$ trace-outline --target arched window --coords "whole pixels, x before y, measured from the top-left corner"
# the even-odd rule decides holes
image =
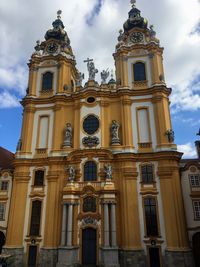
[[[43,74],[42,83],[42,90],[52,90],[53,88],[53,73],[49,72],[47,72]]]
[[[35,171],[35,173],[34,186],[43,186],[44,180],[44,171],[42,170],[39,170]]]
[[[96,181],[97,179],[97,166],[95,162],[93,161],[87,161],[84,166],[84,181]]]
[[[38,200],[36,200],[32,202],[32,210],[31,217],[30,234],[32,236],[37,236],[39,235],[40,227],[41,210],[41,206],[42,202]]]
[[[133,67],[134,77],[134,81],[146,81],[146,77],[145,64],[141,62],[138,62],[134,64]]]
[[[157,215],[156,202],[155,198],[149,197],[150,198],[145,198],[144,201],[145,216],[146,226],[146,230],[147,236],[158,236],[158,232]]]
[[[83,201],[83,212],[96,212],[96,199],[94,197],[88,196],[89,197],[85,197]]]
[[[141,170],[142,182],[145,183],[152,183],[153,181],[153,166],[151,165],[143,165],[141,166]]]

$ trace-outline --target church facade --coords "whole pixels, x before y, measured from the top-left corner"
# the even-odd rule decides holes
[[[102,82],[100,86],[95,79],[98,72],[92,59],[86,59],[89,75],[88,81],[83,85],[84,75],[77,70],[75,58],[59,12],[57,18],[53,23],[53,28],[47,31],[43,42],[38,42],[29,63],[29,83],[27,94],[22,101],[24,109],[21,135],[17,148],[14,164],[15,168],[5,249],[14,258],[13,266],[20,266],[60,267],[86,265],[113,267],[121,266],[156,267],[162,266],[171,267],[193,267],[193,262],[188,240],[181,187],[179,165],[182,154],[177,152],[170,118],[169,97],[172,90],[165,85],[163,65],[163,50],[152,26],[148,27],[147,21],[143,18],[133,2],[129,15],[120,33],[114,54],[116,81],[113,76],[107,83],[108,71],[101,71]]]

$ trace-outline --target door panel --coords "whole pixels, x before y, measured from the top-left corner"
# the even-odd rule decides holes
[[[96,247],[97,249],[96,240],[96,230],[92,228],[85,228],[87,229],[83,229],[82,234],[82,264],[85,265],[96,265]]]
[[[33,245],[29,246],[29,250],[28,263],[28,267],[36,267],[37,253],[37,246],[31,246]]]
[[[193,240],[193,252],[195,263],[195,267],[199,267],[200,265],[200,232],[199,232],[195,234],[194,233]]]
[[[155,248],[149,248],[149,255],[150,267],[158,267],[162,266],[160,264],[160,257],[159,248],[153,247]]]

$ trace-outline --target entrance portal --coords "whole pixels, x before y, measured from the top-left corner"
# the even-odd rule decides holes
[[[200,266],[200,254],[199,256],[200,248],[200,232],[199,232],[195,234],[194,234],[192,239],[193,247],[193,253],[195,262],[195,266],[198,267]]]
[[[82,264],[85,265],[90,265],[95,266],[96,264],[96,251],[97,247],[96,240],[96,230],[92,228],[87,228],[82,230]]]

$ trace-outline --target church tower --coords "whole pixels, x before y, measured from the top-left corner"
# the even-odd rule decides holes
[[[188,243],[179,172],[179,164],[182,154],[176,151],[169,109],[169,97],[171,90],[165,84],[163,65],[163,50],[154,30],[141,15],[132,0],[132,5],[128,19],[120,32],[114,55],[116,70],[116,82],[112,74],[108,83],[109,71],[101,71],[101,85],[95,79],[98,72],[92,59],[86,59],[89,76],[88,81],[82,86],[84,75],[78,71],[68,35],[64,29],[60,10],[57,18],[53,23],[53,28],[46,32],[45,41],[37,43],[29,64],[29,83],[27,94],[22,101],[24,109],[21,135],[17,148],[11,205],[5,250],[15,258],[14,266],[64,267],[82,265],[101,265],[107,267],[129,266],[150,267],[193,267],[192,258]]]

